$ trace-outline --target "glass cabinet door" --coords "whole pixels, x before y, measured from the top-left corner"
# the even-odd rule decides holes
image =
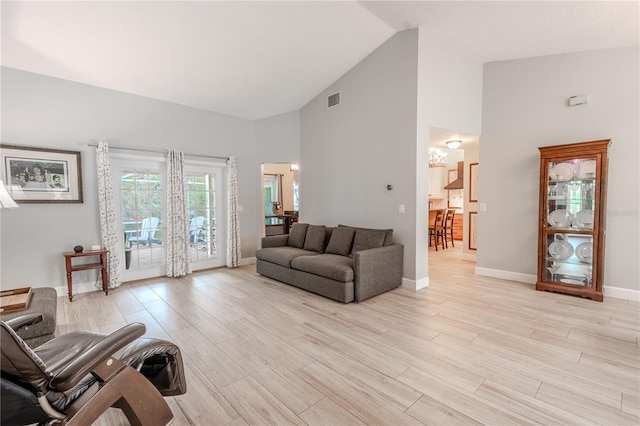
[[[596,158],[591,158],[559,162],[552,161],[548,162],[548,172],[549,180],[547,192],[547,204],[546,208],[548,226],[554,229],[579,229],[592,230],[594,225],[594,217],[596,182]]]
[[[548,233],[546,239],[547,254],[546,255],[546,269],[544,281],[585,287],[590,287],[593,283],[593,236],[582,234],[554,233]]]
[[[588,287],[592,285],[593,234],[587,233],[580,233],[552,232],[556,230],[569,231],[573,230],[592,231],[594,226],[594,215],[596,180],[596,158],[582,158],[568,161],[548,161],[548,180],[546,214],[547,222],[546,245],[546,270],[544,280],[548,282]]]

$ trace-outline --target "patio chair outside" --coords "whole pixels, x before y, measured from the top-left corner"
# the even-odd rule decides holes
[[[203,216],[198,216],[191,219],[190,226],[190,241],[191,245],[198,243],[205,243],[206,234],[206,230],[203,226],[205,222],[206,218]]]
[[[139,245],[146,245],[147,243],[151,246],[152,242],[161,245],[162,245],[162,241],[155,238],[155,234],[157,230],[159,223],[160,219],[155,217],[145,218],[142,222],[141,227],[139,231],[139,235],[133,235],[129,236],[129,241],[130,247],[133,242]]]

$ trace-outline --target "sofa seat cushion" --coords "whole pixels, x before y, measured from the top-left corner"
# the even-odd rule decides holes
[[[291,268],[310,273],[342,282],[350,282],[354,280],[353,259],[348,257],[331,254],[323,254],[319,255],[296,257],[291,263]]]
[[[272,247],[260,249],[256,251],[256,258],[265,261],[277,264],[289,268],[292,266],[292,260],[298,257],[315,256],[317,252],[302,250],[304,249],[287,246],[280,247]]]

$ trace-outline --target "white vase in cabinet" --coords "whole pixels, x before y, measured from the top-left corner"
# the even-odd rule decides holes
[[[446,167],[429,167],[429,199],[445,199],[445,190],[443,189],[445,185],[445,177]]]

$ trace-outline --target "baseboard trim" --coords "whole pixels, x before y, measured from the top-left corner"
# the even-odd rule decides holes
[[[528,274],[524,274],[510,271],[499,270],[487,268],[476,267],[475,272],[477,275],[508,280],[533,284],[537,283],[537,276]],[[604,286],[603,289],[604,296],[614,298],[632,301],[640,301],[640,291],[610,286]]]
[[[532,284],[536,284],[537,276],[533,275],[481,267],[476,267],[475,270],[476,275],[527,283]],[[605,296],[608,297],[632,301],[640,301],[640,290],[635,290],[610,286],[604,286],[603,291]],[[429,276],[419,280],[414,280],[402,278],[401,287],[416,291],[429,287]],[[80,294],[95,291],[102,291],[102,289],[95,286],[95,282],[73,283],[73,294]],[[68,296],[67,286],[54,287],[58,297],[64,296]],[[242,266],[256,264],[256,257],[241,259],[240,264]]]
[[[102,289],[95,286],[95,282],[88,282],[78,283],[74,281],[73,286],[73,294],[79,294],[86,293],[94,291],[102,291]],[[255,256],[250,258],[241,258],[239,266],[244,266],[254,264],[257,262]],[[58,297],[63,296],[68,296],[68,290],[66,285],[64,286],[54,287],[57,293]],[[158,278],[164,275],[159,274],[159,275],[152,277],[135,278],[129,279],[125,282],[136,281],[141,279],[145,279]],[[221,266],[213,268],[207,268],[201,269],[204,270],[219,268]],[[197,272],[201,270],[199,270],[193,272]]]
[[[95,282],[93,282],[73,283],[73,295],[74,295],[96,291],[102,291],[101,286],[100,288],[96,287]],[[54,287],[57,293],[58,298],[62,296],[68,297],[68,287],[66,286]]]
[[[475,270],[476,275],[485,276],[495,278],[527,283],[530,284],[535,284],[537,280],[537,275],[526,274],[509,271],[500,270],[480,267],[476,267]]]
[[[603,289],[604,296],[632,301],[640,301],[640,290],[634,290],[616,287],[608,286],[604,286]]]
[[[462,256],[462,260],[466,261],[475,262],[477,261],[477,256],[474,254],[463,253]]]
[[[245,266],[249,265],[256,264],[257,260],[256,257],[251,257],[249,258],[244,258],[240,259],[239,266]]]
[[[414,280],[403,278],[402,277],[402,282],[401,287],[404,288],[410,289],[416,291],[425,288],[429,286],[429,279],[430,278],[426,277],[425,278],[418,280]]]

